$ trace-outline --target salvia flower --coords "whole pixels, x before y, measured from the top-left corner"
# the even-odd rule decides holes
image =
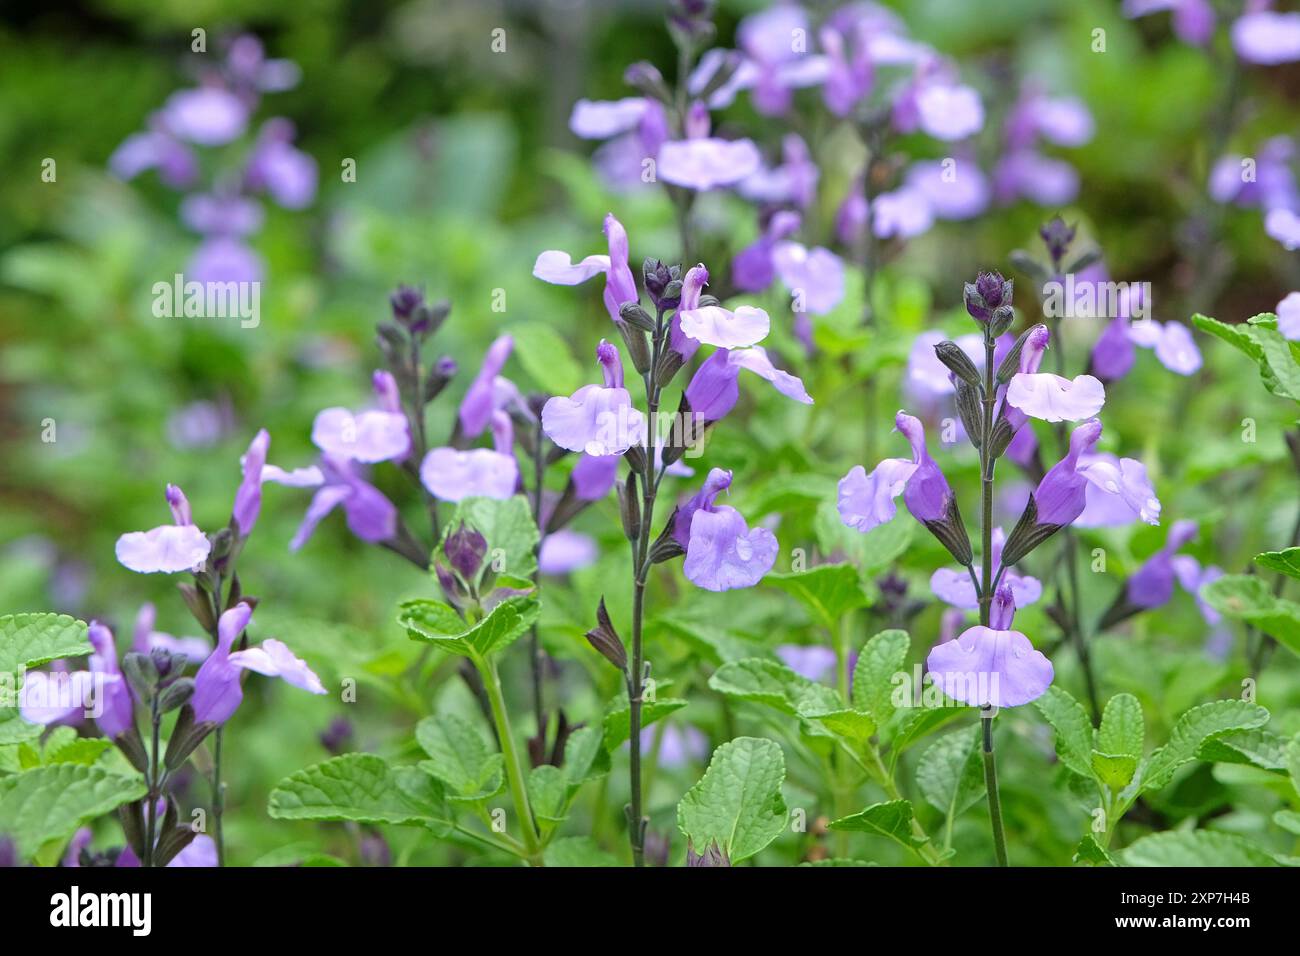
[[[89,628],[88,637],[93,649],[89,666],[92,674],[98,675],[100,688],[98,702],[100,713],[96,719],[97,727],[109,738],[114,739],[134,728],[134,704],[129,685],[122,677],[113,635],[107,627],[98,622],[92,622]]]
[[[710,472],[701,490],[679,509],[673,525],[673,535],[686,551],[683,571],[688,580],[705,590],[720,591],[754,586],[774,566],[778,548],[777,540],[771,531],[763,527],[749,528],[740,512],[728,506],[714,504],[718,494],[730,487],[732,476],[730,471],[714,468]]]
[[[719,350],[702,363],[688,385],[685,394],[693,414],[708,422],[721,420],[733,409],[739,397],[739,374],[742,369],[748,370],[768,381],[783,395],[804,404],[813,404],[813,400],[798,377],[775,367],[764,348],[756,346],[748,349]]]
[[[602,339],[597,349],[597,358],[602,369],[604,384],[583,386],[570,397],[556,396],[547,401],[542,412],[543,431],[557,446],[573,451],[581,451],[593,456],[620,455],[633,446],[645,444],[646,427],[644,416],[633,405],[630,394],[623,386],[623,370],[617,346]]]
[[[396,410],[375,409],[354,413],[343,407],[332,407],[320,411],[313,422],[312,441],[322,452],[335,457],[369,464],[406,458],[411,446],[408,422],[404,413]],[[392,381],[390,377],[378,381],[382,388]],[[381,400],[386,401],[391,398],[385,393],[381,393]]]
[[[119,536],[115,548],[117,560],[126,568],[141,573],[173,573],[192,570],[203,565],[211,550],[211,543],[206,535],[190,521],[188,502],[180,504],[185,498],[175,486],[169,486],[168,497],[170,507],[174,499],[173,514],[185,519],[185,523],[159,526],[145,532],[130,532]]]
[[[261,495],[262,473],[265,464],[270,441],[269,433],[262,428],[255,436],[241,460],[242,476],[241,484],[237,490],[232,513],[232,518],[241,538],[247,538],[255,526],[261,507]]]
[[[1042,584],[1037,578],[1019,573],[1012,569],[1002,570],[1001,557],[1006,538],[1002,529],[998,527],[992,532],[992,569],[993,579],[1002,581],[1003,586],[1010,588],[1017,607],[1030,606],[1042,597]],[[947,604],[962,610],[978,609],[979,603],[974,581],[967,569],[941,568],[933,573],[930,582],[932,592]]]
[[[447,501],[458,502],[468,497],[509,498],[515,493],[519,482],[518,465],[513,453],[513,427],[509,416],[503,410],[492,413],[493,449],[480,448],[463,451],[448,446],[429,450],[420,468],[421,481],[433,496]]]
[[[397,509],[378,489],[363,479],[349,460],[323,455],[319,465],[287,471],[268,464],[263,470],[263,480],[292,487],[313,487],[317,489],[302,522],[290,543],[290,550],[298,551],[313,534],[317,525],[336,507],[343,506],[349,528],[360,540],[375,543],[391,539],[397,531]]]
[[[1046,692],[1054,677],[1053,665],[1021,632],[1012,630],[1015,603],[1011,588],[1004,583],[993,596],[989,626],[977,625],[967,629],[957,639],[933,647],[927,658],[927,669],[933,680],[949,697],[972,706],[1001,708],[1018,706],[1031,702]]]
[[[1078,471],[1088,479],[1085,510],[1075,519],[1074,524],[1080,527],[1097,527],[1129,524],[1138,520],[1154,525],[1159,523],[1161,506],[1145,467],[1140,461],[1130,458],[1121,458],[1109,453],[1093,453],[1080,456]]]
[[[634,278],[628,263],[629,251],[628,238],[624,227],[611,213],[605,217],[604,229],[608,244],[608,254],[592,254],[575,264],[567,253],[555,250],[543,251],[537,258],[532,272],[535,277],[552,284],[575,285],[602,273],[606,278],[603,299],[611,319],[618,320],[620,306],[627,302],[635,302],[638,297]]]
[[[1092,451],[1101,435],[1102,425],[1096,418],[1077,425],[1071,434],[1068,453],[1047,472],[1030,497],[1029,503],[1009,537],[1003,553],[1003,560],[1008,564],[1014,564],[1061,528],[1073,523],[1085,509],[1088,478],[1078,470],[1080,457]]]
[[[708,284],[708,273],[702,263],[689,270],[683,282],[683,298],[686,298],[688,287],[694,291],[694,302],[691,307],[682,307],[677,312],[675,322],[683,335],[700,343],[726,349],[746,348],[755,345],[766,337],[770,329],[769,315],[759,307],[740,306],[734,312],[719,305],[698,306],[699,289]]]
[[[466,438],[474,438],[481,434],[491,421],[493,411],[500,407],[501,373],[513,349],[513,338],[507,334],[496,338],[486,352],[480,369],[467,390],[458,411],[459,430]]]
[[[1241,60],[1248,63],[1270,66],[1300,61],[1300,13],[1282,13],[1264,9],[1254,9],[1242,16],[1232,24],[1231,37],[1234,49]]]
[[[1176,522],[1170,527],[1165,546],[1150,557],[1129,579],[1126,585],[1126,597],[1132,605],[1148,610],[1164,605],[1171,599],[1177,574],[1174,562],[1175,554],[1197,534],[1198,527],[1195,521],[1182,520]]]

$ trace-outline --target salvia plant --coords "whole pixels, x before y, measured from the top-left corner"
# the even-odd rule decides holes
[[[383,146],[365,165],[395,198],[381,216],[350,196],[312,237],[349,305],[335,308],[304,285],[276,302],[323,330],[284,364],[283,409],[226,399],[215,426],[169,407],[179,459],[134,458],[161,521],[105,519],[115,542],[112,589],[173,580],[172,599],[132,604],[133,626],[61,589],[50,612],[0,616],[0,864],[139,867],[438,862],[525,866],[952,865],[1295,865],[1300,823],[1300,726],[1295,719],[1300,606],[1286,591],[1300,574],[1300,428],[1300,291],[1244,321],[1228,316],[1241,234],[1261,235],[1278,258],[1300,246],[1294,141],[1261,133],[1242,93],[1267,67],[1300,60],[1300,14],[1199,3],[1123,3],[1153,48],[1164,10],[1177,43],[1205,49],[1231,77],[1208,110],[1194,162],[1171,173],[1180,222],[1161,240],[1176,296],[1132,280],[1147,241],[1094,222],[1081,184],[1115,140],[1070,86],[1001,61],[956,60],[910,32],[904,15],[877,3],[748,7],[728,43],[713,0],[669,0],[664,24],[676,63],[619,62],[623,82],[566,105],[568,133],[593,146],[590,164],[555,153],[536,164],[571,190],[575,227],[547,218],[495,231],[469,195],[493,167],[491,124]],[[114,180],[157,179],[180,194],[179,219],[200,237],[184,276],[201,283],[259,283],[283,268],[262,200],[299,212],[317,203],[318,166],[285,116],[256,121],[265,96],[295,88],[302,72],[236,33],[106,159]],[[417,181],[453,173],[466,166],[443,199],[459,211],[430,244]],[[184,363],[232,361],[220,335],[179,343]],[[231,434],[241,445],[192,476],[175,469]],[[3,259],[5,282],[34,282],[41,260]],[[336,321],[374,334],[367,353],[330,336]],[[1246,267],[1290,275],[1295,262],[1258,255]],[[491,308],[470,275],[490,271]],[[1253,364],[1265,391],[1241,383]],[[944,245],[951,230],[981,241]]]

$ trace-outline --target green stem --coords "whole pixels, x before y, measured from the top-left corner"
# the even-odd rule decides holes
[[[528,800],[525,780],[511,728],[495,659],[484,660],[474,655],[472,661],[482,677],[489,702],[492,717],[505,761],[505,768],[508,785],[517,815],[520,819],[527,859],[533,865],[541,865],[541,841],[536,828]]]
[[[217,851],[218,867],[225,867],[225,851],[223,822],[224,800],[224,784],[222,780],[222,757],[224,734],[224,726],[217,728],[214,734],[214,759],[211,778],[212,804],[214,823],[214,837]]]
[[[867,753],[871,761],[870,771],[891,801],[896,801],[904,799],[894,780],[881,759],[878,748],[868,744]],[[930,866],[945,865],[942,857],[934,847],[928,834],[916,818],[912,818],[911,828],[913,835],[920,843],[916,851]]]
[[[983,764],[997,863],[1001,868],[1009,865],[1003,824],[992,734],[993,714],[981,714],[983,730]]]
[[[160,729],[161,716],[158,709],[157,693],[155,693],[151,702],[152,744],[146,814],[147,820],[143,866],[151,868],[154,864],[154,859],[157,830],[157,801],[161,790],[159,773]]]

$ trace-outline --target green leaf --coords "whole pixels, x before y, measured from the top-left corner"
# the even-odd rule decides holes
[[[1289,769],[1288,748],[1289,741],[1285,738],[1261,729],[1239,731],[1230,731],[1207,739],[1198,749],[1196,755],[1197,759],[1209,762],[1245,764],[1270,772],[1286,775]]]
[[[1211,830],[1190,830],[1155,833],[1140,838],[1118,854],[1125,865],[1137,867],[1270,867],[1279,865],[1277,860],[1270,854],[1235,835]]]
[[[885,726],[895,711],[893,696],[897,683],[894,676],[904,671],[910,648],[910,638],[905,630],[889,629],[878,633],[867,641],[860,652],[853,674],[852,701],[854,708],[870,714],[878,726]]]
[[[563,338],[551,325],[540,321],[527,321],[513,326],[509,329],[515,344],[513,355],[540,388],[551,395],[569,395],[584,384],[583,372]]]
[[[954,819],[965,810],[979,801],[985,792],[982,757],[979,744],[979,728],[966,728],[941,737],[924,751],[916,770],[917,783],[925,799],[949,819]]]
[[[276,819],[325,820],[348,820],[357,822],[420,825],[440,831],[448,826],[449,816],[440,785],[431,776],[415,767],[393,767],[381,758],[370,754],[353,753],[340,756],[304,769],[282,780],[271,792],[268,804],[269,815]]]
[[[563,768],[570,796],[585,783],[598,779],[610,771],[609,752],[605,749],[603,727],[586,726],[572,732],[565,744]]]
[[[1293,547],[1280,551],[1265,552],[1255,556],[1255,562],[1264,568],[1284,574],[1294,578],[1300,578],[1300,547]]]
[[[762,582],[775,586],[797,597],[821,625],[832,631],[836,628],[841,617],[849,611],[867,606],[871,601],[861,584],[857,570],[853,565],[840,563],[814,566],[803,571],[783,573],[769,573]]]
[[[539,820],[551,823],[558,823],[564,820],[567,815],[567,805],[568,787],[564,771],[552,765],[544,764],[532,769],[526,783],[530,807],[535,817]]]
[[[546,866],[550,868],[579,867],[617,867],[621,865],[617,857],[601,848],[594,839],[588,836],[574,836],[556,840],[545,849],[543,856]]]
[[[1300,836],[1300,812],[1289,810],[1280,810],[1275,812],[1272,818],[1274,823],[1291,833]]]
[[[1198,329],[1214,335],[1236,348],[1256,363],[1265,387],[1275,395],[1300,401],[1300,369],[1291,345],[1276,329],[1276,317],[1269,312],[1252,317],[1246,324],[1230,325],[1202,315],[1194,315],[1192,321]]]
[[[848,709],[807,715],[812,719],[832,732],[859,744],[869,741],[876,731],[875,722],[869,715],[859,711]]]
[[[861,832],[889,838],[909,849],[913,849],[920,845],[911,828],[914,811],[909,800],[901,799],[893,801],[871,805],[859,813],[833,821],[829,825],[829,829]]]
[[[723,665],[710,677],[709,686],[716,691],[728,696],[764,704],[790,715],[808,716],[843,711],[844,703],[836,691],[827,686],[803,677],[781,662],[764,658],[751,658]]]
[[[1131,694],[1123,693],[1113,696],[1105,707],[1097,737],[1097,749],[1104,754],[1132,756],[1136,762],[1143,754],[1145,732],[1143,715],[1139,701]]]
[[[69,764],[92,765],[106,752],[112,749],[113,745],[110,741],[102,738],[77,738],[52,748],[47,743],[43,756],[44,765]]]
[[[443,603],[426,599],[418,599],[402,602],[397,622],[404,627],[411,639],[430,643],[457,654],[483,657],[501,650],[527,631],[537,619],[540,606],[536,596],[529,594],[507,598],[497,605],[481,620],[472,625],[461,619],[451,607]]]
[[[1091,754],[1091,768],[1096,778],[1107,787],[1118,792],[1131,782],[1138,765],[1138,758],[1128,754],[1109,754],[1094,749]]]
[[[489,798],[499,792],[503,784],[504,755],[493,750],[480,732],[471,722],[453,714],[436,714],[420,721],[416,728],[416,740],[430,759],[419,764],[420,768],[440,781],[447,789],[447,797],[454,801],[475,801]]]
[[[142,778],[118,775],[97,767],[65,763],[52,766],[40,767],[0,778],[0,831],[14,839],[21,857],[28,859],[50,841],[65,841],[83,824],[124,804],[145,797],[146,789]]]
[[[784,758],[780,745],[770,740],[748,737],[741,737],[718,746],[704,775],[683,797],[678,806],[678,827],[698,853],[716,843],[734,864],[755,855],[770,843],[785,829],[788,813],[780,790],[785,776]]]
[[[0,673],[20,674],[24,669],[36,667],[57,659],[88,655],[92,649],[87,640],[88,624],[66,615],[49,613],[26,613],[0,617]]]
[[[1100,845],[1092,834],[1087,834],[1077,845],[1074,856],[1076,862],[1085,863],[1095,866],[1116,866],[1115,861],[1105,848]]]
[[[539,533],[529,503],[522,494],[506,499],[496,499],[477,497],[465,499],[459,503],[445,530],[444,537],[455,532],[463,522],[483,535],[488,545],[487,563],[498,573],[521,579],[528,579],[536,569],[536,550],[539,539]]]
[[[0,746],[20,743],[40,737],[45,728],[41,725],[30,723],[23,719],[18,708],[14,707],[0,707]]]
[[[1055,741],[1056,751],[1062,763],[1076,773],[1088,778],[1092,777],[1093,728],[1086,712],[1081,704],[1067,692],[1055,685],[1048,688],[1046,693],[1033,702],[1035,706],[1055,731]]]
[[[1168,743],[1153,752],[1143,768],[1140,782],[1142,790],[1157,790],[1169,783],[1178,769],[1196,758],[1197,752],[1208,738],[1228,731],[1254,729],[1263,726],[1269,719],[1268,711],[1257,705],[1238,700],[1220,700],[1195,707],[1183,714],[1173,725]]]
[[[624,699],[618,702],[604,715],[604,747],[608,752],[612,752],[630,737],[630,725],[631,719],[630,704]],[[662,698],[654,701],[644,701],[641,710],[641,725],[642,729],[686,706],[689,702],[684,699]]]
[[[918,706],[898,711],[900,718],[895,722],[893,732],[889,742],[893,754],[898,755],[943,727],[972,713],[971,707],[926,707]]]
[[[1215,609],[1228,616],[1246,621],[1272,636],[1295,653],[1300,653],[1300,604],[1275,596],[1266,583],[1257,576],[1247,575],[1226,575],[1202,587],[1199,594]]]
[[[764,652],[764,647],[753,640],[743,638],[720,627],[693,621],[682,621],[665,617],[656,617],[647,629],[661,629],[674,635],[686,643],[701,659],[715,667],[725,663],[759,655]]]

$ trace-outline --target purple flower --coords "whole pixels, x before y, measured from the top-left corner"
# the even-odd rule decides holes
[[[246,171],[246,181],[249,189],[266,191],[278,205],[288,209],[301,209],[311,204],[316,195],[318,174],[316,160],[293,146],[295,132],[292,122],[282,118],[273,118],[263,125]]]
[[[1050,422],[1077,421],[1095,416],[1105,404],[1104,384],[1092,375],[1080,375],[1071,380],[1054,374],[1037,372],[1033,373],[1017,372],[1009,382],[1006,393],[1006,403],[1031,417]]]
[[[116,738],[134,726],[134,705],[128,682],[123,679],[119,668],[116,648],[112,632],[100,622],[91,622],[87,635],[93,650],[89,664],[91,673],[99,677],[100,697],[97,702],[100,712],[95,722],[103,734],[110,738]]]
[[[1085,509],[1073,522],[1080,527],[1093,527],[1123,525],[1138,520],[1154,525],[1159,523],[1161,506],[1142,463],[1132,458],[1119,458],[1107,452],[1080,455],[1077,471],[1088,480]]]
[[[967,629],[957,639],[934,647],[927,656],[927,669],[935,683],[951,698],[973,706],[1012,707],[1029,703],[1045,693],[1054,676],[1052,664],[1022,633],[1010,629],[1015,608],[1011,588],[1003,585],[994,596],[989,626],[975,626]]]
[[[168,862],[167,867],[217,867],[219,863],[215,840],[211,837],[200,833],[190,843]],[[113,866],[123,868],[133,868],[140,867],[140,861],[132,849],[128,845],[119,855]]]
[[[917,336],[909,352],[904,387],[908,395],[923,405],[933,404],[936,400],[955,393],[951,372],[938,358],[933,347],[946,339],[943,333],[936,330],[927,330]],[[977,368],[982,368],[985,359],[982,336],[976,332],[953,339]]]
[[[628,98],[617,101],[599,101],[579,100],[574,106],[570,119],[570,130],[582,138],[608,140],[593,154],[593,162],[604,183],[613,190],[622,191],[643,188],[647,185],[647,160],[654,160],[662,144],[670,135],[667,118],[663,107],[656,101],[643,98]]]
[[[315,694],[325,694],[326,690],[317,675],[281,641],[274,639],[266,639],[259,645],[229,654],[228,660],[231,665],[267,676],[278,677],[291,685]]]
[[[181,526],[193,524],[191,507],[182,490],[177,485],[167,484],[165,492],[165,496],[172,514],[176,525]]]
[[[1264,225],[1266,234],[1280,243],[1288,252],[1300,248],[1300,216],[1291,210],[1283,208],[1277,208],[1269,211],[1266,215]]]
[[[346,408],[333,407],[320,411],[313,422],[312,442],[326,454],[363,463],[373,463],[404,459],[411,449],[407,417],[399,411],[371,410],[354,414]]]
[[[782,143],[782,164],[774,169],[762,168],[738,184],[737,191],[744,197],[752,202],[777,205],[790,203],[801,209],[809,207],[816,198],[819,169],[812,160],[806,142],[797,134],[790,133],[784,137]]]
[[[1082,146],[1092,139],[1096,126],[1090,112],[1082,101],[1074,97],[1050,97],[1031,86],[1023,92],[1006,123],[1005,140],[1009,149],[1020,150],[1034,147],[1040,138],[1057,145],[1069,147]]]
[[[1137,345],[1148,348],[1152,348],[1157,358],[1167,369],[1181,375],[1188,376],[1194,374],[1202,366],[1202,357],[1188,328],[1177,322],[1162,322],[1152,319],[1143,319],[1129,323],[1129,338]]]
[[[940,599],[956,608],[970,610],[978,608],[979,604],[974,582],[967,569],[942,568],[935,571],[930,580],[931,590]],[[1043,593],[1040,580],[1028,575],[1022,575],[1008,568],[1001,576],[1003,586],[1010,588],[1017,607],[1025,607],[1038,601]],[[1000,527],[993,530],[991,559],[994,580],[998,578],[1001,567],[1000,561],[1005,539],[1004,531]]]
[[[761,155],[756,145],[750,139],[726,140],[707,136],[666,142],[660,147],[657,163],[657,176],[664,182],[701,192],[738,183],[757,173],[762,165]]]
[[[878,238],[912,238],[928,231],[933,224],[934,211],[925,194],[919,189],[907,185],[896,190],[878,195],[871,205],[871,220],[873,232]]]
[[[435,498],[455,502],[471,497],[507,499],[513,496],[519,484],[518,466],[513,454],[513,429],[509,416],[502,410],[492,414],[494,449],[479,448],[464,451],[449,447],[430,449],[420,467],[421,482]]]
[[[211,722],[220,725],[227,721],[242,702],[241,669],[230,661],[233,644],[246,627],[252,615],[252,608],[244,601],[222,613],[218,622],[218,645],[200,667],[195,676],[195,688],[191,703],[196,723]]]
[[[230,142],[244,133],[248,118],[248,109],[238,96],[220,87],[209,86],[196,89],[179,91],[171,95],[163,107],[161,118],[167,130],[177,138],[205,146],[219,146]]]
[[[597,356],[603,371],[604,385],[590,385],[582,387],[570,397],[556,396],[547,401],[542,412],[543,431],[559,446],[572,451],[582,451],[594,456],[620,455],[632,446],[645,444],[645,417],[633,405],[629,393],[623,386],[623,371],[618,349],[603,338],[597,349]]]
[[[714,504],[717,495],[731,485],[731,472],[716,468],[711,470],[701,490],[678,510],[673,527],[674,536],[685,549],[684,573],[688,580],[705,590],[720,591],[754,586],[775,564],[778,546],[775,536],[766,528],[758,527],[751,530],[740,513],[731,507]]]
[[[120,179],[129,180],[149,169],[157,168],[162,182],[174,188],[186,188],[194,183],[199,173],[198,161],[191,148],[161,129],[147,132],[133,134],[123,141],[109,158],[108,164],[112,173]]]
[[[460,430],[466,438],[473,438],[481,434],[491,421],[493,410],[499,407],[498,400],[500,374],[513,349],[513,338],[509,335],[503,335],[495,339],[486,352],[480,369],[467,391],[458,411]]]
[[[241,460],[242,479],[235,498],[232,516],[241,537],[246,538],[252,532],[260,512],[262,475],[270,440],[269,434],[264,428],[258,431]]]
[[[778,242],[797,231],[801,224],[801,216],[795,212],[785,210],[777,212],[770,217],[762,233],[756,241],[743,249],[733,258],[731,266],[733,283],[740,291],[759,292],[769,288],[776,276],[776,268],[773,258],[773,252]]]
[[[874,78],[874,70],[870,50],[871,33],[859,22],[850,37],[828,25],[819,32],[819,39],[828,59],[827,73],[823,86],[823,98],[829,110],[838,117],[848,117],[858,102],[870,93]]]
[[[575,135],[589,139],[608,139],[634,128],[641,121],[652,102],[643,97],[630,97],[614,101],[592,101],[582,98],[575,103],[570,116],[569,127]]]
[[[1071,524],[1084,511],[1088,478],[1078,470],[1080,456],[1092,451],[1100,437],[1102,429],[1100,421],[1092,419],[1079,425],[1072,431],[1067,454],[1047,472],[1032,495],[1036,510],[1037,524],[1063,526]]]
[[[550,575],[564,575],[588,566],[594,563],[599,555],[599,551],[594,540],[590,536],[566,529],[562,529],[546,535],[541,544],[538,556],[538,568],[542,573]]]
[[[23,719],[30,723],[44,725],[78,722],[97,705],[92,696],[99,687],[101,692],[109,686],[124,682],[118,674],[93,673],[89,670],[67,671],[59,661],[50,672],[28,670],[23,678],[23,685],[20,692],[19,711]]]
[[[201,242],[186,265],[185,273],[187,280],[206,285],[232,282],[244,284],[260,281],[265,268],[260,257],[240,238],[222,235],[214,235]]]
[[[810,646],[788,644],[775,647],[776,655],[796,673],[810,680],[817,681],[823,680],[834,668],[836,661],[835,652],[830,648],[814,645]]]
[[[1206,46],[1212,37],[1216,19],[1214,9],[1209,0],[1124,0],[1123,11],[1126,17],[1135,18],[1167,10],[1173,11],[1173,32],[1184,42],[1198,46]]]
[[[264,217],[261,206],[255,201],[236,194],[206,193],[189,195],[181,202],[180,215],[185,224],[196,232],[206,235],[245,236],[255,233],[261,228]]]
[[[751,371],[773,384],[780,393],[804,404],[814,404],[800,379],[775,367],[762,346],[745,349],[717,351],[702,363],[686,388],[685,395],[693,413],[705,421],[717,421],[726,416],[737,402],[739,395],[738,378],[742,368]]]
[[[910,166],[905,177],[906,202],[916,205],[918,193],[928,205],[933,217],[948,220],[965,220],[977,216],[986,209],[990,201],[991,189],[988,179],[973,160],[957,160],[954,165],[939,161],[918,161]]]
[[[1169,530],[1165,546],[1153,555],[1129,578],[1126,588],[1128,602],[1143,609],[1152,609],[1164,605],[1171,599],[1176,573],[1173,561],[1175,553],[1191,540],[1199,530],[1196,522],[1184,520],[1174,523]]]
[[[191,570],[200,566],[206,561],[212,545],[202,531],[191,523],[160,526],[144,532],[130,532],[119,537],[115,550],[117,560],[128,569],[141,573],[172,573]]]
[[[1234,22],[1231,28],[1231,35],[1233,46],[1239,58],[1248,63],[1263,65],[1276,65],[1300,60],[1300,13],[1280,13],[1269,10],[1257,10],[1245,14]]]
[[[169,634],[154,630],[156,611],[153,603],[145,602],[138,611],[133,630],[132,650],[139,653],[148,654],[157,647],[196,663],[201,663],[210,653],[210,645],[205,639],[197,637],[176,638]]]
[[[1000,202],[1008,203],[1022,197],[1042,206],[1058,206],[1070,203],[1077,196],[1079,189],[1079,177],[1077,172],[1068,162],[1045,156],[1031,149],[1022,149],[1005,154],[999,161],[994,171],[994,192]]]
[[[708,742],[704,734],[695,727],[688,725],[679,728],[670,722],[664,725],[657,761],[659,766],[671,769],[683,767],[694,761],[703,761],[709,756]],[[653,748],[657,727],[647,727],[642,731],[641,744],[643,752],[648,752]]]
[[[918,124],[921,130],[938,139],[952,141],[963,139],[979,131],[983,127],[984,113],[979,94],[971,87],[957,84],[939,83],[924,83],[915,95],[915,105]]]
[[[900,411],[896,415],[896,429],[907,438],[912,448],[912,459],[885,459],[868,475],[862,465],[856,466],[839,482],[837,506],[843,523],[864,533],[893,518],[896,513],[895,498],[902,494],[909,511],[924,524],[946,519],[954,496],[942,472],[926,448],[923,426],[919,419]]]
[[[687,295],[688,283],[693,290],[692,305],[679,308],[674,319],[675,326],[683,335],[700,343],[727,349],[745,348],[755,345],[767,336],[771,326],[768,315],[763,309],[742,305],[733,312],[719,305],[697,306],[699,289],[707,284],[709,274],[702,263],[689,270],[683,282],[683,300]]]
[[[607,277],[603,295],[608,314],[615,320],[619,319],[619,308],[624,303],[637,301],[638,297],[635,281],[628,264],[629,248],[627,235],[623,226],[611,213],[606,216],[604,225],[609,251],[608,255],[592,254],[574,265],[569,254],[553,249],[539,254],[533,269],[533,276],[553,284],[576,285],[600,273]]]
[[[292,487],[313,487],[317,490],[299,527],[290,543],[291,551],[298,551],[313,534],[318,523],[337,506],[343,506],[349,529],[361,540],[374,543],[391,539],[397,530],[397,509],[380,491],[360,477],[355,471],[351,462],[324,455],[319,465],[287,471],[272,465],[265,465],[261,479]]]
[[[1216,162],[1211,172],[1208,186],[1211,197],[1222,203],[1232,202],[1243,207],[1258,207],[1266,210],[1281,209],[1295,210],[1300,207],[1300,197],[1292,168],[1295,152],[1294,142],[1288,136],[1274,136],[1261,145],[1249,162],[1241,155],[1225,155]],[[1247,175],[1248,168],[1253,175]]]
[[[1300,292],[1291,292],[1276,305],[1277,326],[1278,330],[1286,339],[1293,341],[1300,340]]]
[[[796,311],[822,315],[829,313],[843,300],[845,293],[844,263],[837,255],[822,247],[809,248],[792,240],[776,242],[772,249],[772,261],[777,275],[796,298]]]
[[[1108,323],[1094,345],[1091,355],[1091,368],[1103,382],[1115,381],[1122,378],[1131,370],[1136,358],[1135,348],[1129,334],[1128,320],[1121,316],[1114,319]]]
[[[594,456],[583,453],[574,466],[570,476],[576,496],[583,501],[596,501],[604,499],[616,482],[619,463],[621,459],[621,455]]]

